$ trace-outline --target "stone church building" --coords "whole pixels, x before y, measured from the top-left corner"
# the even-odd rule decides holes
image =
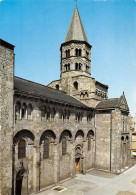
[[[94,79],[91,75],[91,46],[88,41],[83,25],[81,21],[77,7],[75,7],[74,13],[64,42],[60,46],[61,58],[61,72],[60,79],[52,82],[47,86],[30,81],[14,76],[14,46],[0,38],[0,194],[3,195],[21,195],[36,193],[49,187],[57,184],[67,179],[72,178],[78,173],[87,173],[88,170],[94,168],[109,171],[115,173],[119,173],[131,166],[130,153],[129,117],[128,119],[129,110],[124,93],[118,98],[108,99],[108,86]]]

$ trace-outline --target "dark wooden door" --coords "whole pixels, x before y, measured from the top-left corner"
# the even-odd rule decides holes
[[[75,161],[75,174],[79,173],[80,171],[80,158],[76,158]]]

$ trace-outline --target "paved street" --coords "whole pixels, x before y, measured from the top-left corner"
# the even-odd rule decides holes
[[[43,192],[39,193],[39,195],[58,195],[56,194],[65,195],[136,195],[136,165],[120,175],[116,175],[109,173],[104,172],[95,170],[93,170],[89,172],[85,175],[79,174],[73,179],[65,182],[60,185],[58,185],[65,189],[58,191],[53,189],[55,188],[51,188]]]

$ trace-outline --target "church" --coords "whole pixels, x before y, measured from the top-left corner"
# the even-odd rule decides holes
[[[69,28],[64,41],[60,46],[61,58],[61,69],[60,79],[53,81],[47,86],[24,79],[14,76],[14,45],[0,39],[0,103],[1,107],[0,112],[0,195],[22,195],[36,193],[49,187],[54,186],[66,180],[74,177],[78,173],[86,174],[91,169],[98,169],[118,174],[133,165],[130,158],[130,141],[129,108],[123,91],[120,97],[108,99],[108,86],[98,81],[91,76],[91,49],[92,47],[88,41],[78,10],[76,5]]]

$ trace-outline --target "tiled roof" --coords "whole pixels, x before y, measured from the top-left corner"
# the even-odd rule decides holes
[[[111,98],[113,99],[108,99],[104,100],[99,103],[98,104],[96,107],[96,109],[100,109],[109,108],[118,108],[119,106],[119,98]]]
[[[121,98],[116,98],[108,99],[104,100],[99,103],[98,104],[96,107],[97,110],[102,109],[102,110],[109,109],[120,108],[118,109],[122,110],[126,112],[129,112],[129,108],[125,97],[124,92],[123,93],[120,97]]]
[[[81,21],[80,16],[78,11],[77,6],[76,6],[73,14],[69,28],[64,42],[67,42],[72,40],[83,41],[88,42],[88,41],[83,25]]]
[[[61,91],[54,89],[51,88],[44,85],[43,85],[30,81],[17,77],[14,77],[14,86],[15,92],[17,92],[27,94],[32,96],[36,96],[37,97],[54,101],[61,103],[65,103],[71,105],[80,107],[85,108],[90,108],[84,104],[73,97],[70,96]]]

